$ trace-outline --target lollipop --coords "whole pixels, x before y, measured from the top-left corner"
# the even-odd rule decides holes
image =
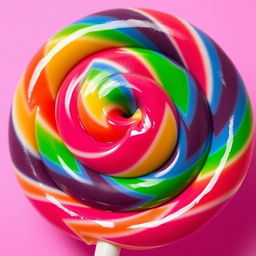
[[[35,55],[24,74],[16,91],[12,108],[9,137],[11,154],[17,177],[28,198],[41,214],[67,233],[90,244],[105,242],[116,246],[137,249],[145,249],[162,246],[193,233],[219,211],[238,189],[247,171],[252,151],[252,115],[250,103],[241,78],[232,63],[218,45],[201,31],[183,20],[161,12],[143,9],[115,9],[101,12],[84,18],[70,25],[49,40]],[[118,252],[111,247],[113,254]]]

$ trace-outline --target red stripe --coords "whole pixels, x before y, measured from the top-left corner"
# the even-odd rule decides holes
[[[199,84],[202,88],[206,95],[207,89],[207,80],[206,67],[205,69],[203,58],[200,51],[200,48],[192,34],[184,24],[180,20],[173,16],[164,14],[158,11],[146,10],[141,9],[149,14],[158,21],[158,22],[167,27],[166,31],[169,37],[173,39],[177,45],[187,66],[188,70]],[[169,29],[170,32],[168,34],[168,27]]]

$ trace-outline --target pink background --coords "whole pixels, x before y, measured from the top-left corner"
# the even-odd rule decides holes
[[[256,19],[255,13],[256,7],[255,0],[181,0],[175,1],[169,0],[89,0],[46,0],[42,1],[28,0],[9,0],[0,2],[0,24],[1,32],[0,47],[1,51],[0,60],[1,87],[2,91],[0,95],[1,125],[0,141],[1,163],[0,193],[1,197],[0,220],[0,255],[43,255],[66,256],[93,255],[94,247],[72,239],[63,234],[39,215],[25,198],[13,174],[8,151],[7,137],[9,108],[16,85],[29,60],[45,40],[71,22],[88,14],[104,9],[122,7],[144,7],[157,9],[168,12],[184,18],[197,26],[206,32],[218,42],[234,62],[246,83],[255,112],[256,108],[256,63],[255,59],[256,35],[255,31]],[[253,161],[248,175],[239,192],[221,214],[216,217],[213,221],[194,235],[176,243],[162,248],[148,251],[134,251],[122,250],[122,256],[141,255],[170,255],[181,256],[190,254],[195,256],[252,256],[256,255],[256,187],[255,164],[256,154],[254,154]]]

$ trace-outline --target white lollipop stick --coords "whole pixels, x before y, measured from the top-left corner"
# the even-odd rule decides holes
[[[96,247],[96,248],[94,256],[119,256],[120,248],[120,247],[114,245],[103,241],[98,241]]]

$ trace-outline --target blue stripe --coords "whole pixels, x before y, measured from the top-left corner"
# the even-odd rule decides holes
[[[41,158],[44,163],[45,164],[46,164],[48,168],[54,172],[55,172],[68,178],[74,179],[73,178],[73,177],[64,170],[61,165],[59,165],[50,159],[46,156],[44,154],[40,153]],[[78,173],[76,172],[71,169],[70,168],[70,172],[73,172],[75,176],[76,175],[83,180],[83,182],[88,184],[92,184],[92,182],[88,175],[85,171],[84,169],[78,161],[76,161],[76,163],[79,168],[79,170],[82,172]]]
[[[132,26],[135,26],[131,24],[130,27],[126,28],[110,29],[113,30],[117,31],[120,33],[129,37],[136,42],[141,46],[158,51],[160,51],[158,47],[148,38],[145,36],[134,27]],[[79,20],[72,24],[73,25],[83,24],[90,25],[96,25],[105,24],[112,21],[120,21],[114,18],[104,16],[100,16],[94,15],[96,16],[91,16],[83,18]],[[95,33],[101,33],[99,32],[101,31],[97,32]],[[120,22],[124,22],[126,21],[122,21]],[[137,38],[136,39],[136,40],[133,39]],[[135,47],[134,44],[133,47]]]
[[[223,75],[219,58],[215,47],[213,43],[209,37],[205,35],[202,31],[195,27],[193,27],[197,32],[204,44],[206,48],[210,63],[211,67],[211,72],[213,84],[212,83],[213,88],[211,88],[212,90],[212,96],[210,104],[209,102],[210,108],[213,114],[216,113],[222,92],[222,79]]]
[[[248,100],[246,94],[244,87],[243,81],[241,79],[239,75],[238,76],[238,88],[237,99],[233,114],[234,119],[233,130],[235,134],[239,128],[241,124],[246,111],[247,101]],[[214,154],[215,153],[222,148],[226,146],[226,142],[228,138],[229,134],[229,122],[227,122],[225,126],[221,132],[216,136],[213,139],[212,145],[211,149],[210,154]]]

